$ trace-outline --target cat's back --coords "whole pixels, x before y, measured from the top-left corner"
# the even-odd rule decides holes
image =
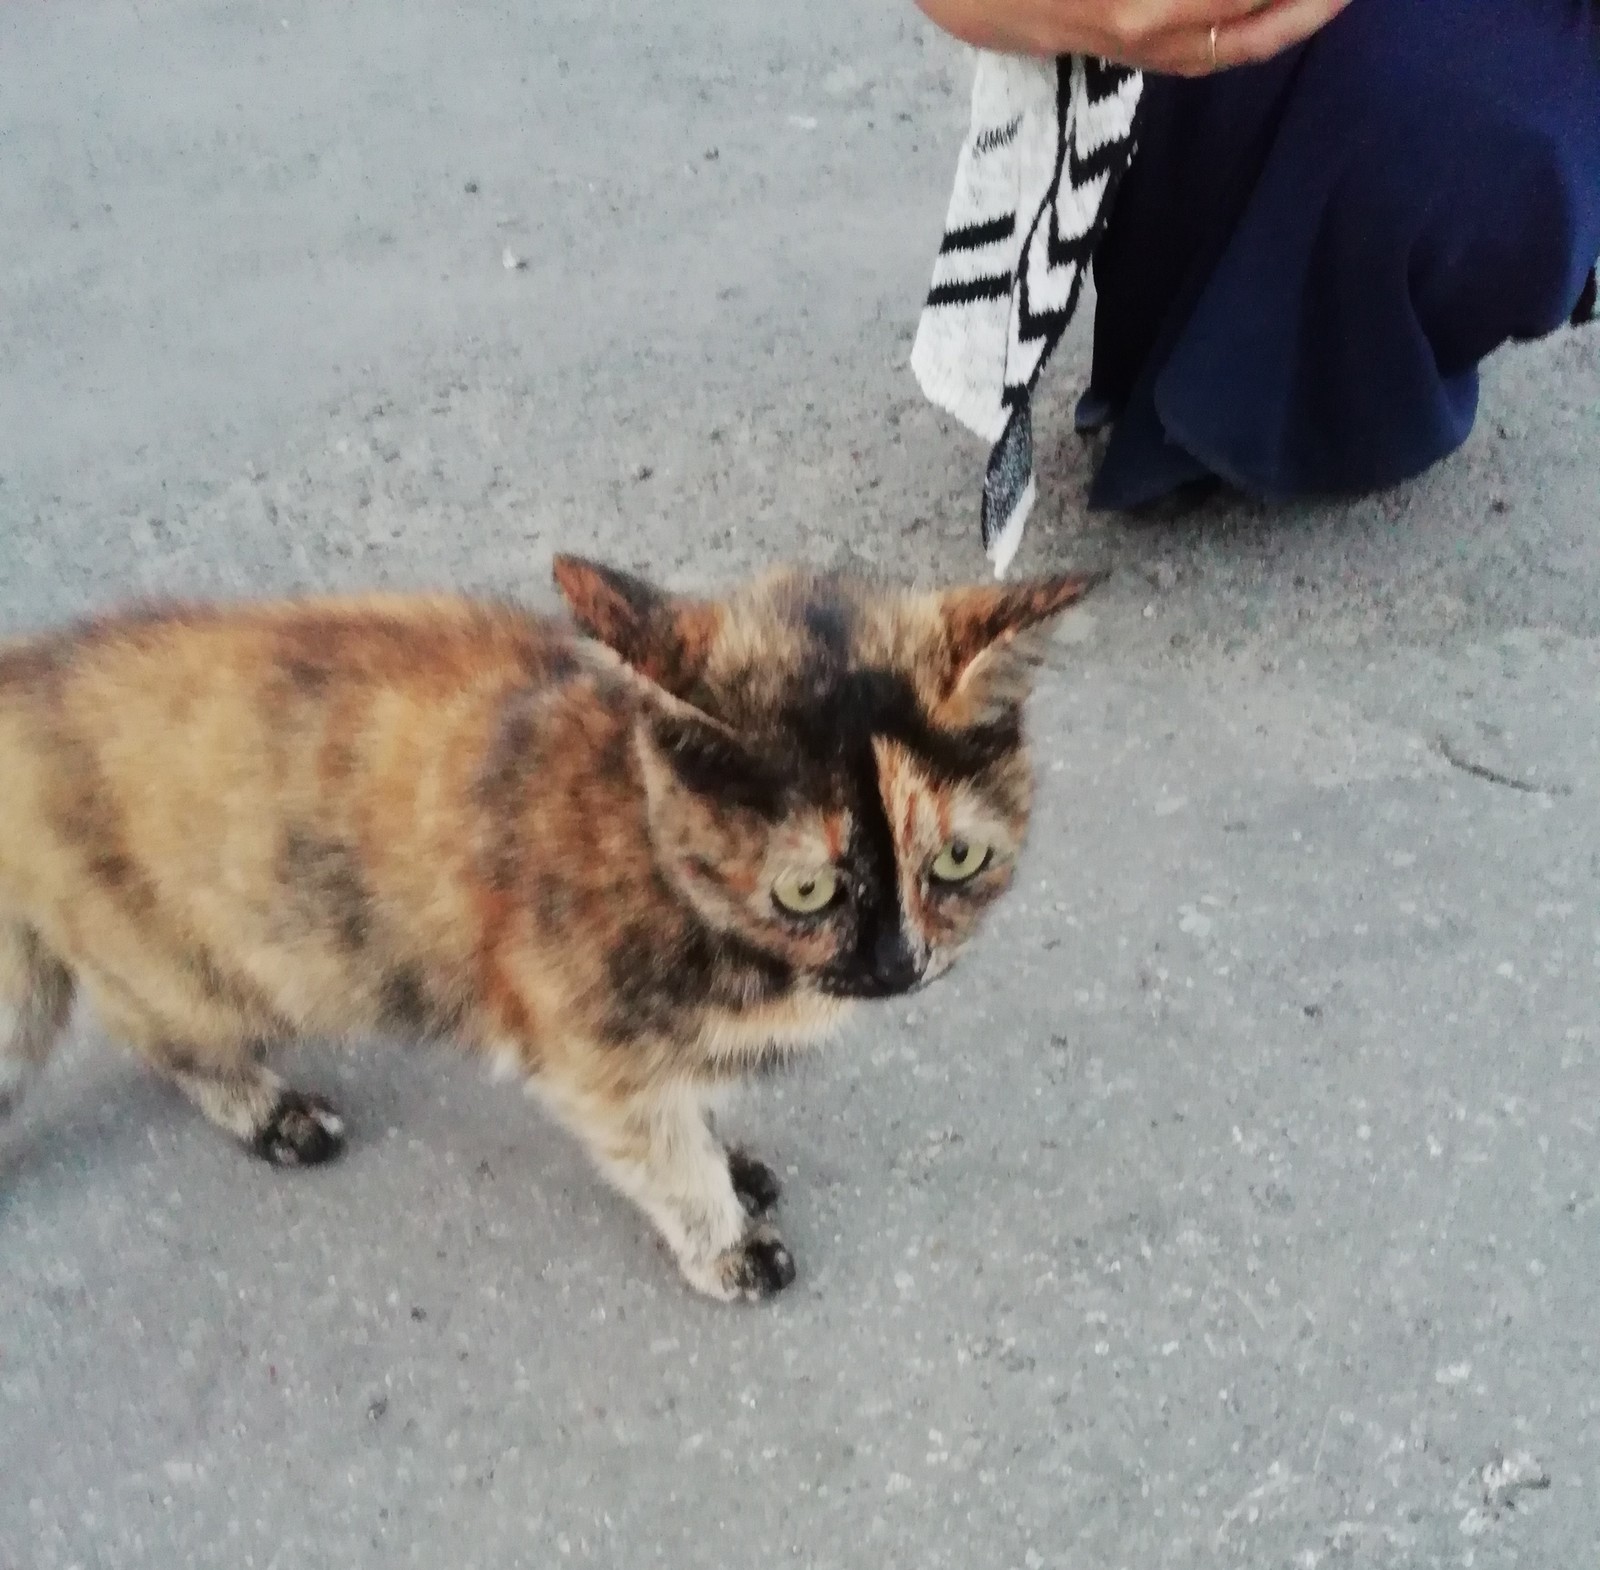
[[[451,793],[484,745],[506,693],[560,685],[585,663],[585,645],[563,624],[508,604],[451,597],[372,596],[216,606],[177,605],[143,608],[0,647],[0,872],[28,861],[62,841],[84,853],[100,840],[195,878],[216,876],[219,856],[254,863],[282,844],[285,824],[305,824],[307,833],[361,821],[367,834],[382,837],[384,819],[424,792]]]
[[[137,731],[147,742],[186,730],[228,708],[237,721],[250,709],[269,727],[286,729],[304,718],[307,709],[351,699],[404,701],[408,696],[438,702],[500,680],[562,679],[577,668],[583,646],[569,626],[507,603],[442,596],[388,595],[258,602],[235,605],[154,605],[0,645],[0,717],[76,732],[85,742]]]
[[[220,690],[288,695],[349,687],[459,685],[502,667],[527,672],[572,665],[579,643],[568,625],[509,603],[450,596],[371,595],[221,604],[150,604],[0,645],[0,707],[12,714],[35,703],[55,708],[64,701],[86,717],[99,704],[123,702],[145,694],[166,702]]]

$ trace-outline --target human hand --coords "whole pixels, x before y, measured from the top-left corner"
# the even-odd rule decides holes
[[[1001,51],[1045,56],[1069,53],[1089,54],[1157,73],[1196,76],[1268,58],[1308,38],[1341,11],[1350,0],[917,0],[920,9],[938,26],[970,44]]]

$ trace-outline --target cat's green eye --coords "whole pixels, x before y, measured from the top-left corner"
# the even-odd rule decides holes
[[[958,837],[950,841],[937,855],[930,867],[930,876],[935,883],[948,886],[962,884],[974,878],[990,864],[993,856],[992,848],[980,840],[971,840]]]
[[[791,914],[805,916],[818,914],[834,903],[840,888],[839,874],[829,868],[818,868],[809,871],[787,873],[777,879],[773,887],[773,897],[780,908]]]

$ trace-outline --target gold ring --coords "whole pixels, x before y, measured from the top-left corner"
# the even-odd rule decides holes
[[[1209,29],[1209,44],[1210,68],[1214,73],[1218,68],[1218,58],[1217,49],[1218,27],[1214,23]]]

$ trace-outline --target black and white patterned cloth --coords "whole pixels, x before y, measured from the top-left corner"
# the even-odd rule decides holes
[[[962,150],[938,261],[912,353],[912,366],[926,396],[992,444],[983,488],[982,535],[998,578],[1009,568],[1034,499],[1031,398],[1043,368],[1073,316],[1118,183],[1133,155],[1142,78],[1137,71],[1080,56],[1041,61],[985,53],[980,56],[973,91],[971,128]]]

